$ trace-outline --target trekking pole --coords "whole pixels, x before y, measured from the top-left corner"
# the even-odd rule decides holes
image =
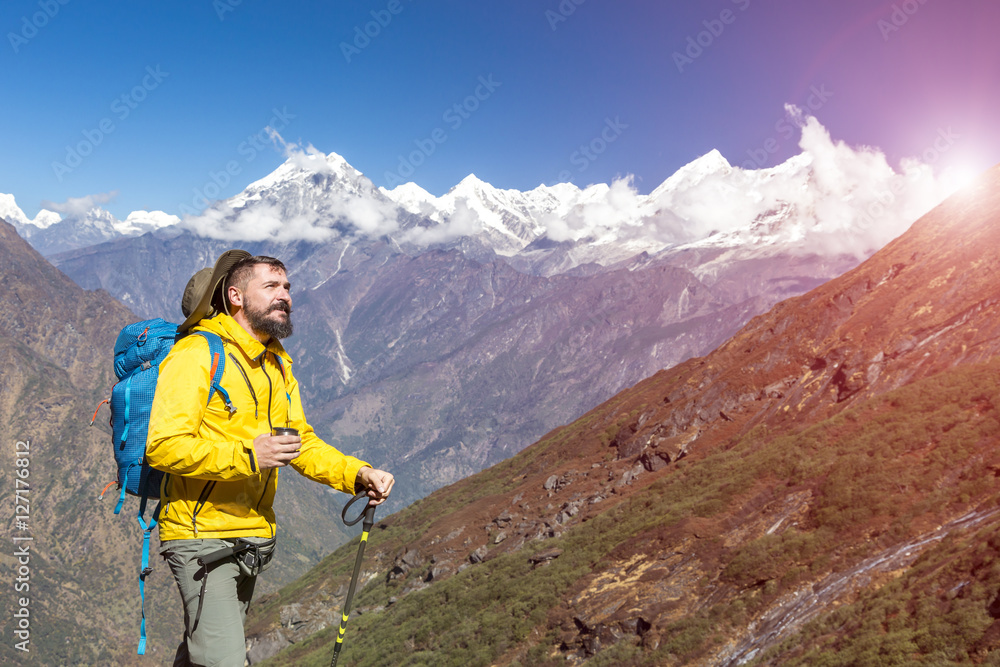
[[[374,505],[366,505],[362,512],[352,520],[347,520],[347,513],[350,507],[361,498],[368,500],[367,490],[363,490],[353,497],[345,506],[342,511],[342,518],[346,526],[353,526],[364,517],[363,530],[352,577],[347,595],[337,638],[330,667],[336,667],[339,654],[341,650],[346,630],[346,626],[350,613],[352,600],[355,592],[365,549],[369,534],[374,522],[374,513],[376,509]]]

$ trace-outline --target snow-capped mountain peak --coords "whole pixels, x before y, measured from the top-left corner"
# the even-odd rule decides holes
[[[337,153],[324,154],[317,152],[296,152],[270,174],[249,184],[243,191],[225,201],[225,205],[235,210],[242,209],[254,203],[267,202],[273,205],[283,200],[292,207],[282,206],[286,213],[309,214],[311,203],[320,206],[323,200],[333,198],[345,199],[370,198],[383,204],[384,198],[372,182]]]
[[[0,193],[0,217],[17,226],[27,225],[31,225],[40,229],[44,229],[61,221],[62,217],[58,213],[44,209],[40,210],[33,219],[28,218],[16,203],[14,195]]]
[[[474,192],[480,189],[497,190],[494,186],[481,180],[474,174],[470,173],[449,191],[449,194],[457,192],[464,193]]]
[[[383,194],[409,212],[414,214],[430,216],[437,201],[436,197],[415,183],[408,182],[399,185],[391,190],[382,187],[378,188]]]
[[[180,220],[179,216],[168,214],[162,211],[154,211],[138,210],[130,213],[124,221],[119,221],[114,226],[117,232],[127,235],[165,228],[177,224]]]
[[[649,195],[652,200],[657,200],[663,194],[693,187],[709,177],[717,175],[727,175],[733,171],[733,167],[717,149],[713,149],[704,155],[678,169],[675,173],[668,178]]]

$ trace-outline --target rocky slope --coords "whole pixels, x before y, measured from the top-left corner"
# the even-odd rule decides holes
[[[702,664],[962,664],[996,660],[1000,646],[996,591],[1000,581],[1000,497],[994,481],[999,472],[1000,264],[1000,168],[993,169],[973,189],[956,194],[859,267],[756,318],[714,352],[654,375],[497,466],[448,487],[379,523],[369,544],[358,616],[352,617],[345,657],[353,664]],[[354,550],[350,544],[331,556],[305,578],[259,605],[251,621],[257,660],[284,648],[269,664],[297,664],[329,654]]]

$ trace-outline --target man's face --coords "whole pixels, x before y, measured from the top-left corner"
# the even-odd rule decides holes
[[[254,267],[254,273],[243,295],[243,309],[247,320],[254,331],[265,336],[280,339],[290,336],[294,329],[290,318],[291,308],[290,284],[284,271],[265,264],[259,264]]]

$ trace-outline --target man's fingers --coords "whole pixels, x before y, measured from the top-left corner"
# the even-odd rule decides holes
[[[394,483],[394,479],[392,475],[384,471],[377,470],[373,470],[369,475],[367,480],[369,488],[369,496],[373,498],[385,498],[390,492]]]
[[[276,467],[285,467],[300,454],[301,440],[300,436],[273,436],[269,434],[262,434],[254,439],[254,446],[262,469],[264,470]]]
[[[390,492],[394,483],[394,479],[391,475],[386,473],[376,484],[376,488],[379,494],[386,497]]]

